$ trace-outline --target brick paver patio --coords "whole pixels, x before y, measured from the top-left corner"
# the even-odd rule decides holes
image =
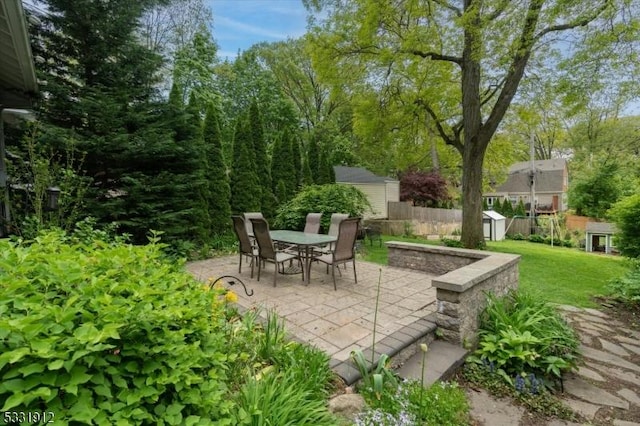
[[[416,329],[422,329],[424,318],[436,311],[435,290],[431,285],[431,277],[423,273],[375,264],[358,260],[356,264],[359,283],[354,282],[352,265],[348,264],[346,270],[341,267],[342,277],[336,271],[337,291],[334,290],[331,274],[326,274],[325,264],[313,264],[310,285],[303,284],[300,274],[277,276],[277,287],[273,287],[274,264],[267,263],[259,281],[250,278],[250,267],[243,262],[242,274],[238,274],[238,255],[189,262],[187,269],[198,279],[204,281],[226,275],[232,275],[241,279],[255,293],[248,298],[240,286],[231,287],[239,296],[238,304],[244,308],[261,307],[263,317],[266,309],[273,309],[284,319],[287,332],[299,341],[310,343],[327,352],[331,357],[334,365],[348,360],[351,350],[370,348],[372,341],[376,289],[379,279],[381,283],[377,321],[376,342],[381,342],[380,347],[406,345],[408,341],[415,338],[410,327],[414,324]],[[395,352],[403,348],[390,348]]]

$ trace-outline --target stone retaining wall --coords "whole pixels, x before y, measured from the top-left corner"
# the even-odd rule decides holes
[[[477,344],[477,334],[479,323],[479,315],[486,305],[486,293],[492,293],[498,296],[502,296],[512,289],[517,289],[519,280],[518,267],[520,256],[500,253],[391,241],[386,243],[389,249],[388,265],[422,271],[437,276],[432,279],[432,285],[436,288],[437,306],[437,325],[445,340],[471,348]]]

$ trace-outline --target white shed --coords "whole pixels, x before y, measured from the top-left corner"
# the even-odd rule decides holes
[[[388,218],[388,202],[398,202],[400,196],[399,181],[388,177],[378,176],[366,169],[357,167],[334,166],[334,170],[336,178],[336,183],[350,185],[362,191],[367,197],[373,209],[373,212],[367,212],[363,215],[365,219],[378,218]]]
[[[488,210],[490,211],[483,211],[483,222],[484,238],[493,241],[499,241],[504,240],[506,231],[506,217],[494,211]]]

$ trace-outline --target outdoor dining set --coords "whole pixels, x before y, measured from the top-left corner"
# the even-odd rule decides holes
[[[255,265],[257,265],[257,280],[260,280],[261,271],[268,261],[274,264],[273,286],[276,286],[278,274],[301,273],[303,283],[308,285],[310,281],[312,264],[318,262],[326,264],[327,274],[330,266],[334,287],[337,291],[335,272],[340,265],[352,262],[355,282],[357,283],[355,259],[357,238],[359,234],[361,218],[357,217],[350,218],[348,214],[336,213],[332,214],[329,228],[326,234],[320,233],[322,213],[309,213],[306,218],[305,226],[302,231],[286,230],[271,230],[267,221],[260,212],[251,212],[232,216],[234,230],[239,242],[239,273],[242,272],[243,258],[247,258],[251,267],[251,278],[253,278]]]

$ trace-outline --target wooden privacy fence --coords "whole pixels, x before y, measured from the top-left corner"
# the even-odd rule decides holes
[[[404,202],[388,202],[388,216],[389,220],[412,220],[422,222],[457,223],[459,226],[462,222],[462,210],[454,209],[450,209],[430,208],[413,206]]]

